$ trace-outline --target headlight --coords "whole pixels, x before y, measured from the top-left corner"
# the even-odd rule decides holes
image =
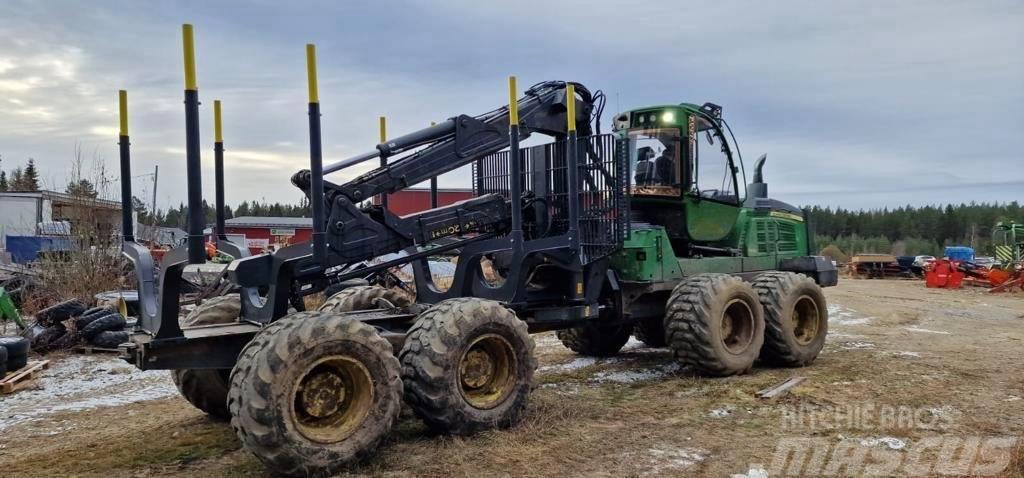
[[[668,111],[663,113],[661,120],[666,123],[671,123],[675,121],[674,113],[672,111]]]

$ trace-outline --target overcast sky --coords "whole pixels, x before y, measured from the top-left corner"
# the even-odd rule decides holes
[[[117,176],[117,89],[129,90],[134,174],[141,175],[160,165],[159,207],[185,200],[184,133],[180,24],[195,24],[204,157],[204,195],[212,202],[212,99],[224,101],[228,203],[235,204],[245,199],[296,202],[301,194],[287,180],[308,163],[304,43],[318,44],[325,155],[328,162],[373,149],[377,139],[377,115],[387,115],[394,136],[458,114],[480,114],[506,102],[506,75],[517,74],[521,86],[548,79],[573,80],[608,93],[605,129],[615,111],[653,104],[710,101],[722,105],[749,165],[760,153],[769,154],[765,174],[773,197],[801,205],[817,204],[861,208],[955,202],[1024,200],[1024,1],[777,2],[579,1],[231,2],[179,1],[4,1],[0,6],[0,155],[7,170],[35,157],[45,186],[63,190],[76,143],[90,157],[100,157]],[[442,177],[441,186],[468,186],[466,174],[458,172]],[[133,181],[137,196],[151,195],[151,179],[137,176]],[[345,173],[328,178],[343,182]]]

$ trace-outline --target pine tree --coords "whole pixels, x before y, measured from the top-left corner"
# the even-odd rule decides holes
[[[29,191],[39,191],[40,189],[38,172],[35,166],[33,158],[29,158],[28,163],[24,171],[24,190]]]
[[[70,182],[66,187],[66,192],[71,195],[76,197],[93,199],[97,198],[98,194],[93,185],[88,179],[80,179],[79,180]]]
[[[8,191],[9,187],[9,184],[7,178],[6,172],[0,170],[0,192],[7,191]]]
[[[10,183],[9,186],[9,190],[14,192],[24,191],[23,178],[23,171],[21,167],[18,167],[12,170]]]

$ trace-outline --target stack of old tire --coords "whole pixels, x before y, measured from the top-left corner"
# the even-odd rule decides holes
[[[4,377],[8,371],[13,372],[26,366],[28,362],[28,356],[30,349],[30,344],[27,339],[20,337],[0,337],[0,378]]]
[[[36,325],[44,328],[40,333],[36,334],[32,342],[33,349],[43,353],[70,348],[84,340],[95,347],[114,348],[127,340],[127,334],[124,330],[126,325],[126,319],[112,307],[89,307],[79,299],[70,299],[42,310],[36,314]]]

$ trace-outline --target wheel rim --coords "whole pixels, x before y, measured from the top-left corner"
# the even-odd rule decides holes
[[[794,327],[794,336],[796,341],[801,345],[807,345],[815,339],[820,329],[820,319],[821,315],[818,307],[816,303],[811,297],[804,295],[799,298],[796,303],[792,314]]]
[[[458,378],[461,393],[466,401],[475,408],[482,409],[494,408],[505,400],[511,393],[514,383],[515,357],[513,347],[505,338],[494,334],[487,334],[476,338],[467,348],[460,361]]]
[[[753,311],[746,302],[740,299],[735,299],[726,304],[721,323],[721,339],[725,347],[730,353],[739,354],[745,351],[753,341],[755,328]]]
[[[371,410],[373,398],[373,382],[369,372],[361,362],[346,356],[332,356],[320,359],[297,378],[292,399],[292,408],[296,429],[308,439],[323,443],[331,443],[343,440],[353,433],[363,422]]]

